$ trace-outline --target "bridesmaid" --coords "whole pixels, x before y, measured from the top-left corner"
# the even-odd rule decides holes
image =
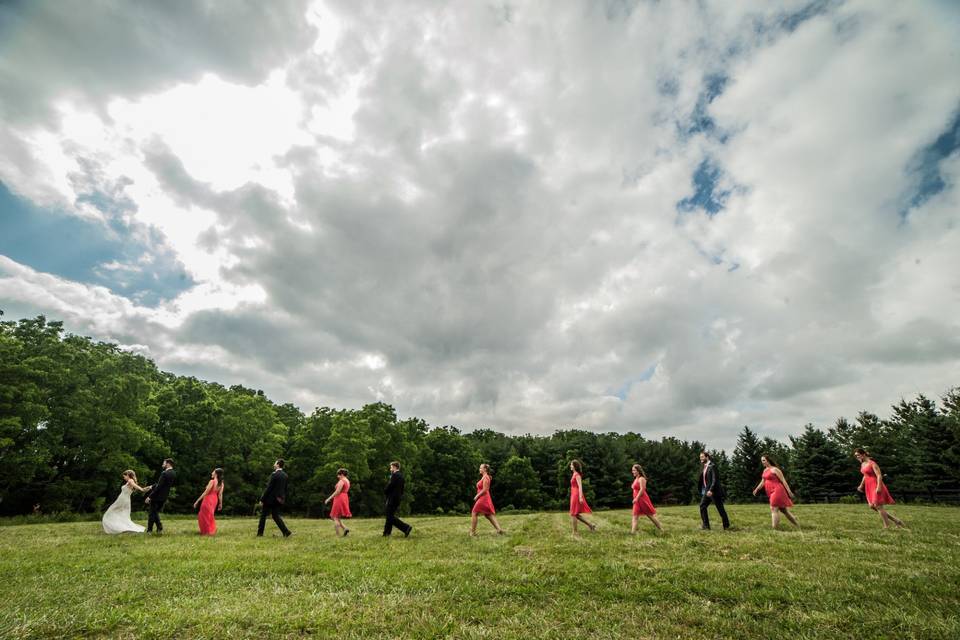
[[[583,492],[581,475],[582,471],[582,464],[579,460],[573,459],[569,466],[572,473],[570,485],[570,501],[569,512],[572,522],[573,534],[578,536],[578,521],[582,522],[588,526],[591,532],[596,531],[596,526],[585,519],[582,514],[590,514],[592,511],[587,503]]]
[[[223,468],[215,468],[211,474],[211,478],[208,482],[202,494],[194,503],[195,510],[199,505],[198,522],[201,535],[215,535],[217,527],[214,514],[217,509],[222,511],[223,485]]]
[[[348,471],[342,468],[337,470],[338,481],[333,494],[325,500],[325,504],[333,500],[330,517],[334,522],[335,534],[339,535],[342,528],[342,534],[345,538],[349,534],[350,530],[341,522],[341,518],[352,518],[349,505],[349,495],[350,483],[348,479]]]
[[[904,523],[891,513],[887,512],[884,505],[895,503],[886,486],[879,466],[862,447],[854,449],[854,455],[861,464],[860,470],[863,477],[857,490],[865,494],[867,501],[871,508],[879,513],[883,522],[883,529],[889,528],[889,522],[893,521],[897,527],[903,527]]]
[[[662,525],[656,516],[656,511],[647,492],[647,478],[641,464],[635,464],[631,467],[634,478],[632,485],[633,498],[632,507],[632,517],[631,534],[636,534],[639,516],[644,515],[648,517],[659,531],[663,531]]]
[[[790,522],[799,528],[800,526],[797,520],[788,508],[794,506],[792,500],[795,496],[789,486],[781,470],[768,455],[763,455],[760,460],[764,467],[761,480],[752,493],[756,496],[762,487],[768,496],[771,512],[772,528],[777,530],[780,520],[780,513],[784,514]]]
[[[471,525],[470,536],[477,536],[476,530],[479,515],[484,515],[487,519],[495,528],[499,535],[503,535],[504,533],[497,520],[495,515],[495,511],[490,492],[491,477],[489,465],[485,463],[480,465],[479,469],[481,477],[476,486],[477,493],[474,498],[474,503],[471,514]]]

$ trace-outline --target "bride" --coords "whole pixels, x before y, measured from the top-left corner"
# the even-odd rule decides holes
[[[134,489],[142,492],[146,490],[138,485],[135,471],[127,470],[122,473],[125,482],[121,489],[120,494],[103,515],[102,524],[105,534],[118,534],[126,532],[142,533],[146,529],[142,526],[138,525],[131,520],[131,495]]]

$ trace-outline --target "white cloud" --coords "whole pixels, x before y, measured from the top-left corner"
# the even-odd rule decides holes
[[[253,40],[226,56],[193,42],[182,56],[137,54],[134,79],[104,80],[113,67],[93,57],[94,82],[78,91],[22,38],[5,50],[17,69],[0,65],[0,98],[17,117],[0,129],[11,150],[0,159],[0,180],[39,204],[76,202],[79,170],[94,165],[101,179],[136,205],[126,214],[159,233],[199,284],[153,310],[84,284],[65,282],[4,260],[0,296],[23,308],[61,316],[86,331],[136,345],[169,369],[262,387],[279,401],[350,406],[381,399],[435,423],[540,431],[566,425],[672,434],[727,446],[744,423],[775,437],[864,409],[881,412],[901,394],[937,393],[960,381],[958,257],[958,154],[939,163],[944,189],[902,215],[918,182],[910,163],[958,117],[960,82],[955,72],[960,26],[950,6],[933,3],[844,3],[815,10],[759,4],[620,3],[423,6],[334,2],[278,17],[295,26],[296,38],[254,31],[254,16],[213,16],[203,28],[219,34],[227,21]],[[705,158],[715,170],[724,209],[712,217],[696,207],[678,214],[676,203],[708,187],[693,183]],[[47,13],[26,13],[37,38],[55,38]],[[141,21],[137,12],[111,9],[101,28]],[[27,104],[42,104],[42,117],[24,118]],[[184,55],[201,50],[194,65]]]

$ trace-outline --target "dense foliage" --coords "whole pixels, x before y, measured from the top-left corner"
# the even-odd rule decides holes
[[[379,402],[355,410],[320,408],[305,416],[295,405],[274,403],[259,391],[160,372],[151,360],[109,344],[65,333],[61,323],[39,318],[0,323],[0,514],[23,514],[38,506],[44,512],[99,510],[118,493],[123,469],[134,469],[143,485],[154,480],[163,457],[175,458],[178,481],[166,510],[189,511],[214,466],[226,469],[226,513],[251,513],[276,457],[286,457],[290,481],[289,509],[319,516],[339,466],[351,470],[351,501],[355,514],[380,514],[389,461],[401,460],[408,479],[405,511],[424,513],[463,512],[469,509],[480,462],[488,462],[494,469],[493,494],[499,509],[557,509],[565,507],[569,485],[568,461],[575,456],[585,462],[584,488],[595,507],[621,507],[629,502],[630,464],[642,462],[650,479],[650,493],[656,504],[689,503],[697,498],[698,453],[705,444],[669,438],[649,440],[636,433],[595,433],[583,430],[560,430],[549,436],[507,435],[483,428],[466,434],[451,426],[432,428],[419,418],[399,419],[392,407]],[[938,404],[922,396],[895,405],[889,420],[862,412],[852,423],[842,418],[825,431],[809,424],[787,444],[763,438],[744,426],[733,454],[713,452],[734,500],[747,500],[760,475],[760,454],[773,455],[802,499],[852,493],[860,479],[857,464],[849,455],[854,445],[870,448],[882,465],[893,492],[960,491],[960,389],[952,389]]]

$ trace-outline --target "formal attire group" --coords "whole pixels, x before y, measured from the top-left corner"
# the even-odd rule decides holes
[[[282,466],[276,466],[259,500],[261,509],[256,536],[263,536],[267,518],[271,517],[284,538],[292,535],[281,514],[287,497],[288,477]],[[711,529],[708,507],[713,504],[725,530],[731,526],[724,504],[725,493],[718,468],[712,460],[706,459],[699,475],[701,529]],[[119,495],[102,516],[102,528],[107,534],[142,533],[145,529],[131,520],[131,485],[139,490],[135,482],[129,482],[122,487]],[[391,474],[384,490],[385,521],[382,536],[390,536],[395,528],[408,537],[413,528],[397,516],[405,488],[404,476],[400,470],[391,468]],[[147,533],[164,531],[160,515],[177,475],[172,466],[163,470],[155,484],[144,491],[148,508]],[[860,466],[863,482],[861,486],[871,507],[882,513],[885,525],[888,517],[902,527],[901,522],[883,511],[883,506],[894,504],[894,500],[878,474],[879,469],[873,461],[867,460]],[[215,513],[222,504],[223,483],[214,477],[199,501],[198,524],[201,535],[214,535],[217,530]],[[762,473],[761,485],[767,496],[772,511],[781,510],[796,523],[786,509],[793,506],[790,491],[778,469],[769,465]],[[650,498],[645,476],[641,477],[642,470],[636,464],[635,478],[631,486],[633,495],[632,512],[635,528],[637,516],[649,516],[660,529],[655,516],[657,512]],[[494,517],[496,513],[490,489],[490,478],[484,464],[483,474],[476,486],[477,493],[472,509],[475,524],[476,515],[488,516],[502,534]],[[573,470],[570,481],[569,515],[594,527],[581,516],[593,513],[584,494],[580,471]],[[330,517],[336,521],[352,516],[349,497],[350,482],[345,475],[338,481],[338,491],[332,498]]]

